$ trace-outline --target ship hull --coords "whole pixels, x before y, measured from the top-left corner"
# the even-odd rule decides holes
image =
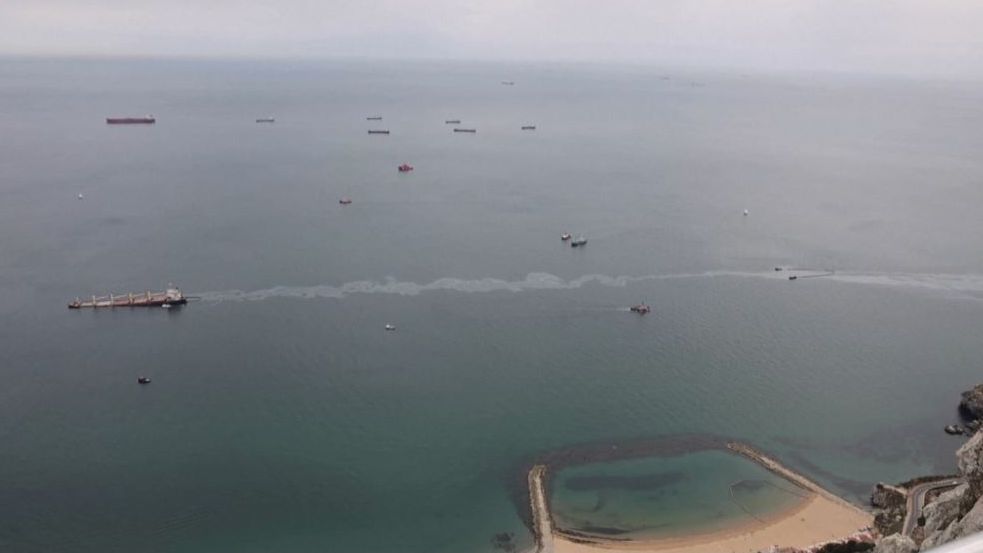
[[[115,295],[93,297],[83,300],[78,298],[68,304],[68,309],[97,308],[134,307],[153,307],[185,305],[188,299],[176,289],[172,289],[165,292]]]
[[[106,123],[111,125],[128,124],[155,124],[156,121],[155,118],[145,117],[139,117],[137,118],[107,118]]]

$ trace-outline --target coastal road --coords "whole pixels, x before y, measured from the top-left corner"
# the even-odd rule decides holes
[[[906,515],[902,529],[902,535],[906,536],[910,536],[916,525],[918,520],[922,515],[922,511],[924,504],[925,495],[931,491],[935,490],[955,487],[964,482],[963,478],[953,478],[944,480],[924,483],[915,486],[909,490],[906,505]]]

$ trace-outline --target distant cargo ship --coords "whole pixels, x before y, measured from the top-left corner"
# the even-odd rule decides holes
[[[386,135],[390,134],[390,130],[368,130],[368,134],[382,134]]]
[[[169,307],[177,305],[183,305],[187,303],[187,299],[178,288],[172,286],[161,292],[128,293],[128,294],[101,296],[102,297],[93,296],[84,300],[78,297],[67,305],[69,309],[115,307]]]
[[[461,122],[461,120],[457,119],[455,120],[445,120],[445,124],[460,124]]]
[[[152,116],[147,116],[145,117],[132,117],[110,118],[106,118],[106,124],[154,124],[157,120]]]
[[[383,119],[382,116],[370,116],[365,118],[367,119],[365,120],[374,121],[378,121]]]
[[[258,118],[256,119],[256,123],[274,123],[276,118],[272,117],[264,117],[262,118]]]
[[[536,126],[534,125],[527,125],[521,127],[521,130],[536,130]]]
[[[453,132],[458,133],[476,133],[476,129],[466,128],[455,128],[454,127]]]

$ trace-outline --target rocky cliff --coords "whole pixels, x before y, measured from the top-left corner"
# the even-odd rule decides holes
[[[966,418],[978,420],[983,419],[983,383],[972,389],[962,393],[962,398],[959,407],[960,411]]]
[[[923,509],[924,523],[913,533],[916,537],[923,536],[919,543],[910,537],[895,533],[882,538],[875,547],[874,553],[912,553],[929,550],[934,547],[983,530],[983,456],[983,432],[978,432],[956,452],[959,473],[965,479],[964,483],[940,495]],[[886,491],[883,486],[876,490],[872,499],[877,499],[889,510],[897,505],[897,497],[893,491]],[[975,388],[983,391],[983,386]]]

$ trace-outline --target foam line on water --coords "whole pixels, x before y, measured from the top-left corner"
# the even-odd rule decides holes
[[[613,287],[623,287],[629,284],[646,281],[725,277],[740,278],[755,278],[785,281],[787,277],[781,272],[706,271],[695,273],[677,273],[636,276],[616,276],[593,274],[567,280],[552,274],[539,272],[530,273],[522,280],[507,280],[495,278],[465,279],[446,277],[422,284],[388,278],[382,281],[361,280],[338,285],[280,286],[251,291],[233,290],[206,292],[200,294],[202,301],[258,301],[273,298],[315,299],[319,298],[338,299],[357,294],[389,294],[413,296],[432,291],[451,291],[469,293],[484,293],[504,291],[517,292],[544,290],[573,290],[592,284]],[[970,297],[983,292],[983,275],[971,274],[865,273],[837,272],[822,279],[851,284],[910,288],[966,294]]]
[[[865,285],[916,288],[939,291],[966,293],[983,293],[983,275],[975,274],[938,274],[916,273],[872,273],[850,272],[844,273],[838,272],[824,278],[839,282]]]
[[[589,284],[616,287],[623,287],[631,283],[652,280],[680,279],[713,276],[765,276],[754,273],[722,272],[688,273],[636,276],[614,276],[595,274],[582,276],[569,281],[548,273],[537,272],[528,274],[524,279],[511,281],[497,278],[465,279],[449,277],[441,278],[425,284],[396,280],[390,277],[382,281],[356,281],[338,285],[292,286],[280,286],[252,291],[231,290],[199,293],[203,301],[253,301],[271,298],[331,298],[338,299],[355,294],[390,294],[413,296],[432,291],[453,291],[469,293],[482,293],[502,291],[518,292],[541,290],[564,290],[577,289]]]

